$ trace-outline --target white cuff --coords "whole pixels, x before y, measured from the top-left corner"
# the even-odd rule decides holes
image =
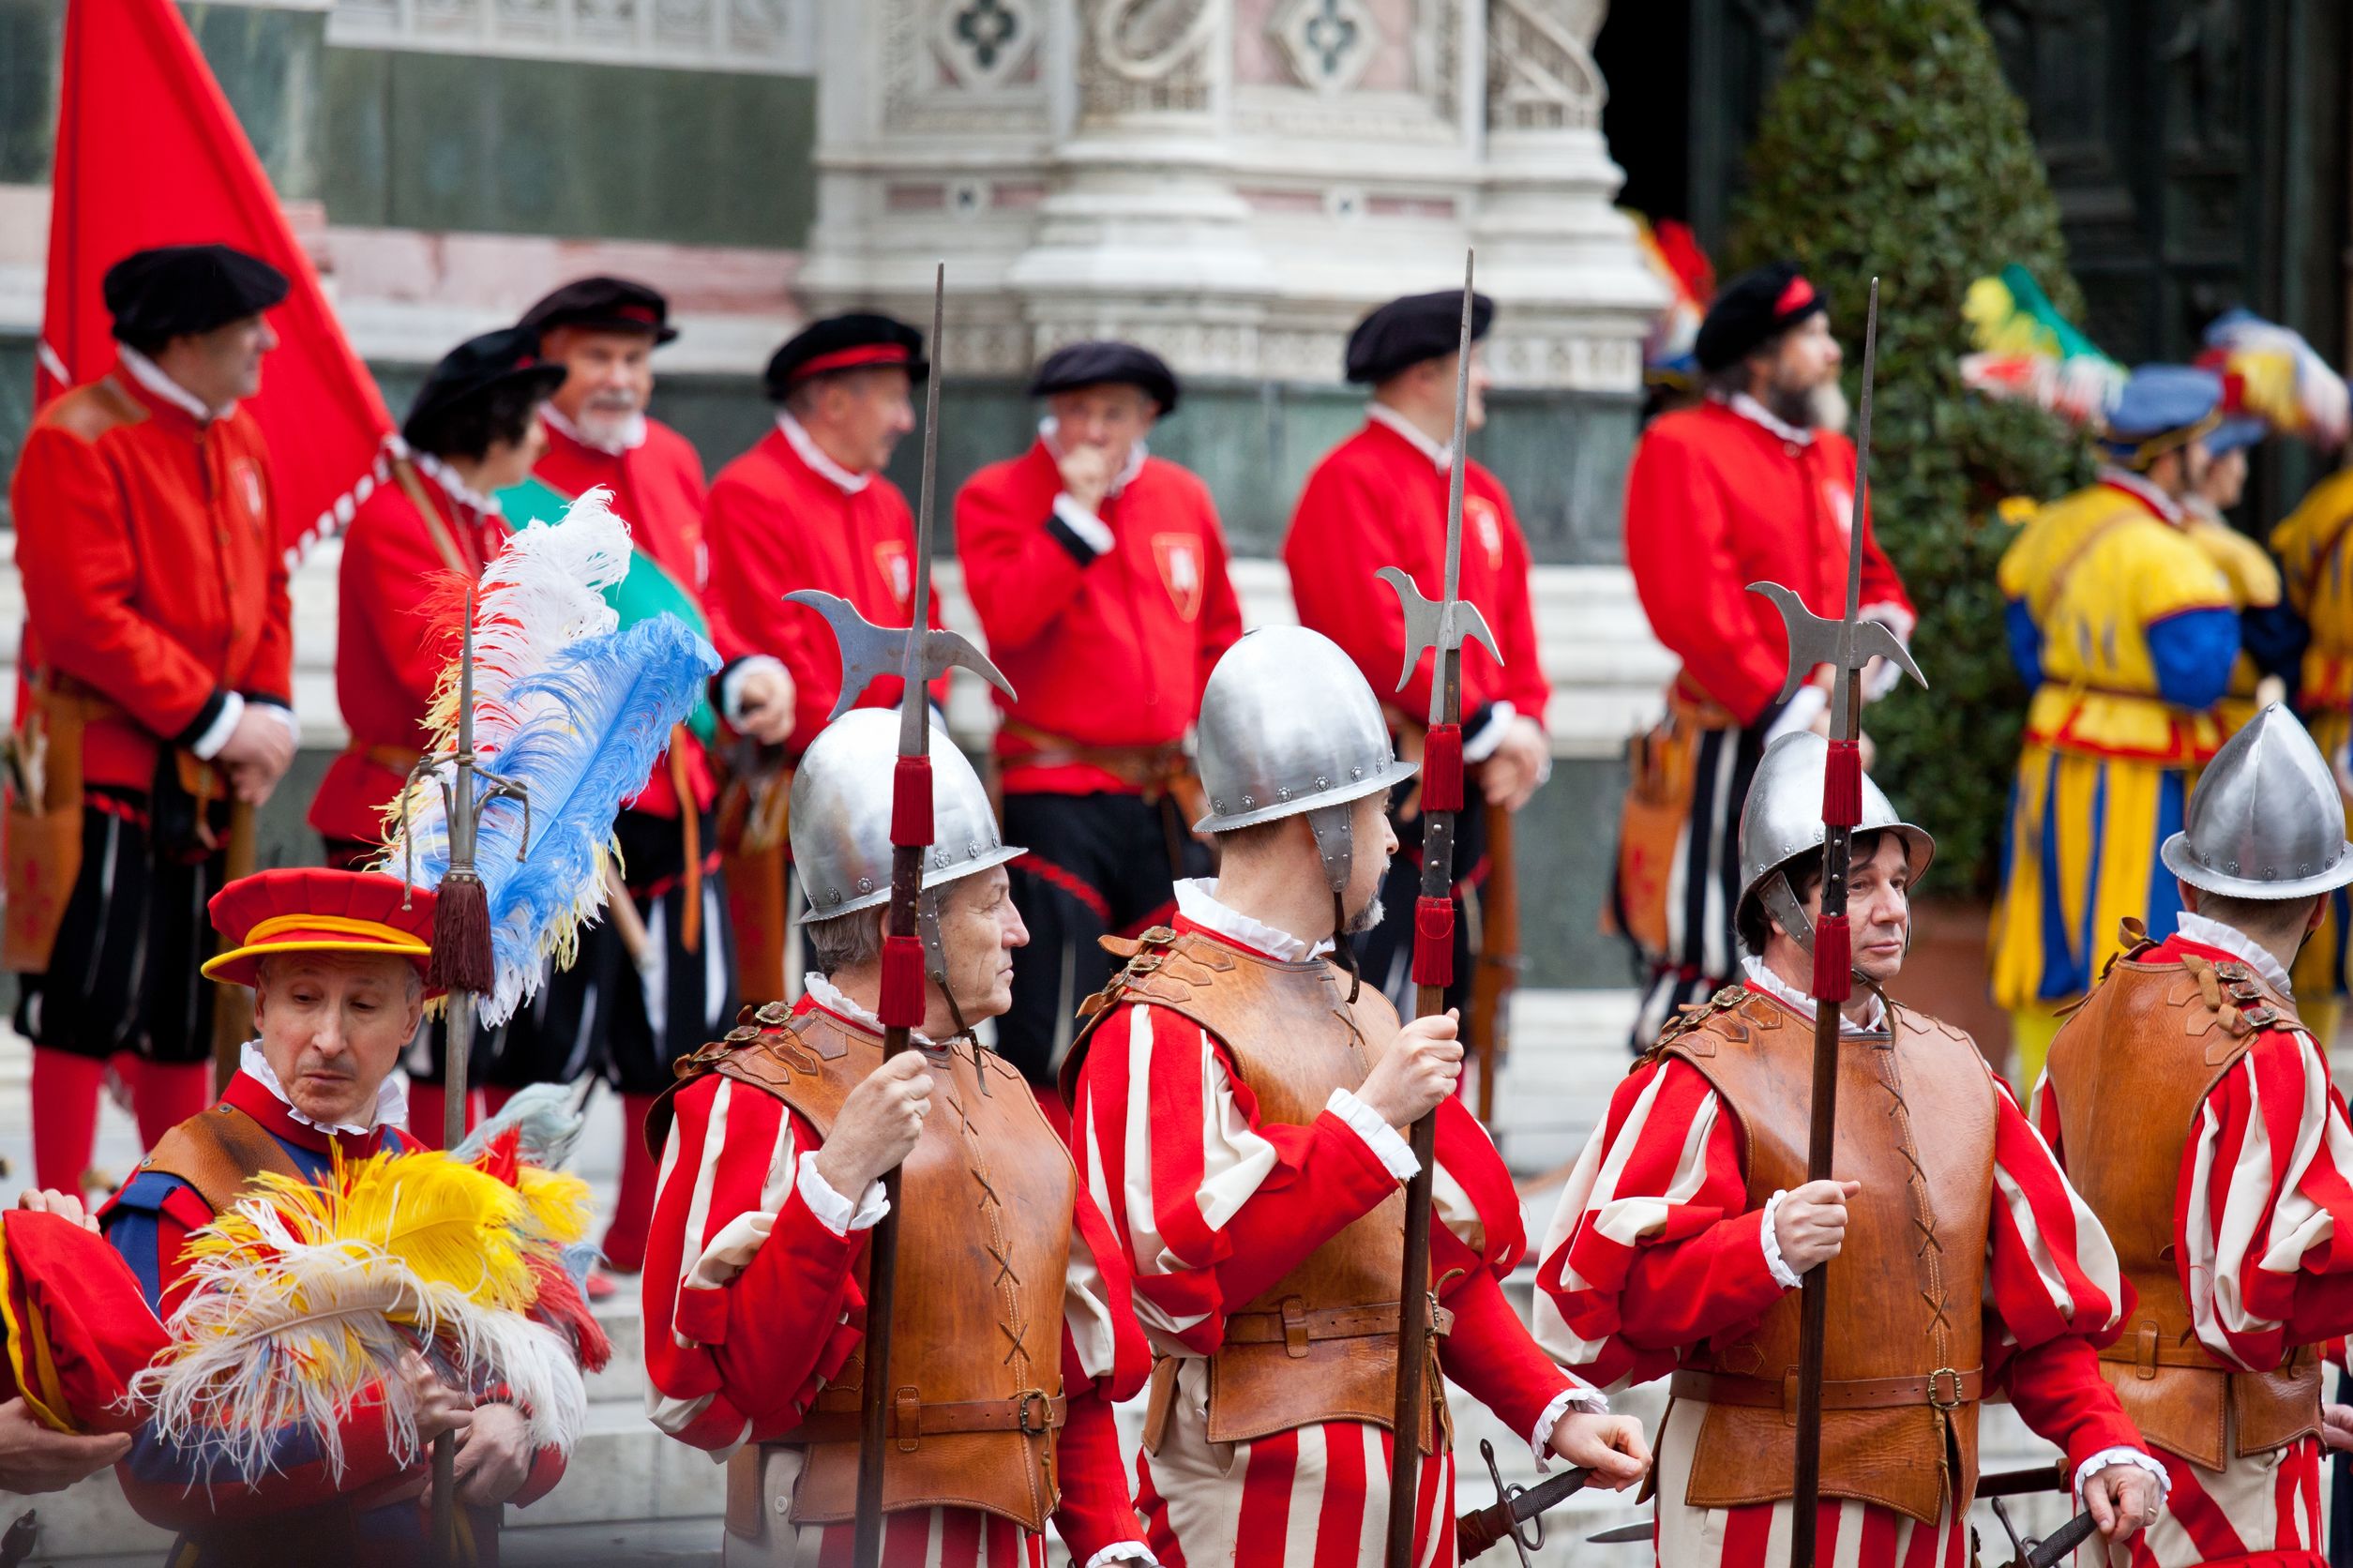
[[[1810,728],[1816,716],[1824,711],[1828,704],[1828,694],[1818,686],[1809,683],[1801,686],[1766,731],[1765,742],[1767,746],[1787,735],[1802,731]]]
[[[1467,763],[1477,763],[1485,761],[1499,749],[1512,721],[1516,716],[1516,708],[1509,701],[1499,701],[1490,705],[1488,721],[1472,734],[1464,737],[1462,747],[1463,760]]]
[[[1109,552],[1116,542],[1109,529],[1095,513],[1080,505],[1068,493],[1061,493],[1054,500],[1052,511],[1078,537],[1099,555]]]
[[[738,659],[720,679],[721,715],[732,728],[742,730],[744,717],[740,697],[740,686],[749,674],[760,671],[770,671],[780,675],[788,673],[780,660],[767,654],[752,654]]]
[[[2117,1464],[2128,1464],[2150,1473],[2159,1481],[2162,1497],[2169,1497],[2170,1480],[2162,1463],[2150,1455],[2134,1447],[2117,1446],[2098,1452],[2084,1462],[2076,1470],[2074,1480],[2074,1499],[2080,1509],[2085,1486],[2089,1480],[2102,1470]]]
[[[1327,1101],[1326,1108],[1339,1116],[1358,1135],[1392,1175],[1400,1182],[1410,1180],[1421,1168],[1406,1139],[1350,1091],[1335,1088]]]
[[[1539,1474],[1548,1470],[1551,1459],[1549,1444],[1558,1423],[1572,1410],[1587,1414],[1604,1415],[1609,1413],[1607,1399],[1601,1392],[1574,1380],[1572,1386],[1563,1390],[1547,1405],[1531,1430],[1530,1440]]]
[[[889,1210],[882,1181],[869,1182],[854,1210],[849,1199],[835,1190],[818,1170],[816,1151],[800,1154],[795,1184],[804,1200],[817,1218],[837,1236],[847,1237],[852,1231],[869,1229]]]
[[[1769,1272],[1776,1283],[1786,1289],[1802,1289],[1802,1278],[1787,1267],[1778,1246],[1775,1224],[1778,1204],[1787,1195],[1786,1190],[1776,1190],[1764,1207],[1760,1230],[1761,1248]]]
[[[1085,1568],[1103,1568],[1107,1564],[1117,1562],[1135,1562],[1144,1564],[1151,1568],[1159,1568],[1158,1561],[1147,1545],[1140,1541],[1123,1541],[1103,1547],[1086,1560]]]
[[[224,747],[243,715],[246,703],[242,696],[234,692],[227,692],[222,706],[213,723],[189,746],[189,749],[200,761],[210,761]]]

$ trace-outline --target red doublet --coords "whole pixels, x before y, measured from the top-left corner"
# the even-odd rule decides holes
[[[227,692],[288,703],[292,685],[287,565],[278,544],[266,447],[257,424],[242,410],[205,424],[146,389],[120,369],[55,400],[40,414],[24,445],[10,491],[28,620],[23,663],[77,680],[124,710],[88,724],[83,744],[86,782],[144,792],[152,785],[159,741],[192,741],[217,717]]]
[[[382,813],[404,782],[405,770],[388,765],[392,757],[427,748],[434,740],[423,722],[436,683],[449,656],[448,637],[431,635],[420,603],[430,581],[450,567],[433,535],[441,532],[475,578],[501,550],[509,531],[498,518],[453,497],[421,471],[415,476],[442,520],[439,530],[430,525],[398,485],[381,485],[359,508],[344,535],[339,577],[339,617],[336,671],[339,703],[351,735],[351,746],[332,762],[309,812],[309,824],[326,837],[372,842],[381,837]]]
[[[1239,606],[1229,579],[1226,544],[1207,486],[1177,464],[1147,456],[1136,476],[1095,508],[1114,545],[1099,554],[1055,520],[1054,503],[1063,490],[1056,460],[1041,439],[1020,457],[983,468],[958,492],[956,509],[958,556],[992,656],[1019,697],[998,700],[1011,723],[1054,737],[1057,747],[1154,747],[1178,743],[1195,719],[1209,671],[1242,632]],[[1003,728],[995,740],[1007,792],[1049,793],[1137,792],[1138,787],[1094,765],[1023,766],[1020,759],[1038,744]]]
[[[1371,575],[1378,566],[1394,564],[1408,571],[1423,593],[1435,600],[1443,591],[1449,475],[1401,433],[1375,419],[1328,454],[1308,476],[1282,548],[1301,624],[1332,639],[1351,656],[1382,701],[1419,721],[1427,715],[1431,662],[1424,657],[1402,692],[1395,689],[1404,659],[1404,622],[1396,597]],[[1471,716],[1500,701],[1509,701],[1519,715],[1543,724],[1550,688],[1542,668],[1530,597],[1530,554],[1504,489],[1490,472],[1473,460],[1466,467],[1459,596],[1479,608],[1496,640],[1502,663],[1476,643],[1466,643],[1462,657],[1462,709],[1468,731]]]
[[[1814,614],[1835,618],[1844,611],[1855,453],[1844,435],[1818,430],[1808,443],[1795,442],[1714,400],[1657,418],[1639,440],[1629,475],[1623,524],[1626,560],[1654,635],[1682,660],[1686,694],[1716,702],[1747,726],[1766,716],[1784,683],[1787,659],[1787,629],[1771,602],[1746,590],[1750,582],[1775,581],[1796,592]],[[1877,541],[1866,507],[1860,604],[1898,611],[1907,630],[1915,616],[1901,581]]]
[[[814,742],[839,695],[841,666],[831,632],[818,612],[783,597],[799,589],[815,589],[841,596],[875,625],[905,626],[912,613],[913,522],[902,493],[878,473],[851,491],[806,462],[780,429],[772,428],[759,443],[723,468],[711,489],[705,520],[711,565],[710,605],[744,634],[750,649],[780,659],[794,683],[794,725],[785,747],[796,757]],[[897,706],[902,684],[896,676],[874,681],[857,705]],[[943,625],[936,595],[930,607],[929,625]],[[935,687],[944,701],[945,679]]]
[[[648,417],[643,443],[615,455],[588,445],[547,422],[548,448],[535,469],[535,475],[562,494],[576,497],[597,486],[612,490],[612,511],[628,524],[635,548],[648,555],[703,606],[711,640],[724,661],[745,653],[706,593],[709,563],[703,536],[705,489],[701,461],[689,442],[670,428]],[[628,803],[629,808],[666,818],[677,818],[680,809],[670,757],[657,761],[643,792]],[[697,808],[708,808],[715,795],[715,780],[700,743],[689,739],[684,762]]]

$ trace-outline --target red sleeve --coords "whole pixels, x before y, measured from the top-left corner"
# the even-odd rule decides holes
[[[1440,1294],[1444,1305],[1455,1314],[1451,1333],[1440,1342],[1440,1359],[1445,1374],[1523,1439],[1531,1434],[1546,1410],[1560,1394],[1573,1385],[1568,1378],[1540,1348],[1492,1273],[1473,1267]],[[1442,1228],[1433,1227],[1433,1277],[1440,1278],[1460,1263],[1451,1259]]]
[[[133,603],[140,586],[138,556],[125,512],[127,502],[110,465],[96,446],[54,427],[37,427],[25,441],[10,493],[17,524],[16,560],[23,580],[29,626],[47,663],[119,703],[143,728],[167,740],[180,735],[203,712],[218,689],[211,669]],[[282,563],[276,580],[275,611],[283,638],[286,605]]]
[[[1394,502],[1383,494],[1369,459],[1335,456],[1315,470],[1302,494],[1282,548],[1300,623],[1332,639],[1350,656],[1383,701],[1411,715],[1428,712],[1431,660],[1423,659],[1402,690],[1393,691],[1403,661],[1404,627],[1402,610],[1395,595],[1370,576],[1378,566],[1395,563],[1421,583],[1433,568],[1395,528]]]
[[[1203,535],[1208,546],[1207,576],[1199,628],[1197,702],[1217,660],[1243,635],[1244,626],[1238,596],[1231,580],[1229,547],[1204,485],[1201,504],[1207,515]]]
[[[957,547],[966,590],[990,645],[1018,648],[1038,638],[1076,598],[1097,555],[1083,562],[1049,528],[1060,482],[1050,490],[1030,481],[1026,463],[1018,460],[981,471],[958,490],[955,503]]]
[[[2100,1371],[2097,1352],[2090,1341],[2079,1335],[2066,1335],[2017,1352],[2009,1363],[2005,1381],[2010,1400],[2030,1430],[2065,1449],[2071,1472],[2104,1450],[2121,1447],[2146,1451],[2146,1445]]]
[[[287,554],[272,537],[264,546],[265,621],[241,690],[246,694],[292,705],[293,638],[291,625],[290,572]],[[267,497],[264,514],[276,528],[278,504],[269,464],[264,460],[256,464]]]
[[[1501,624],[1492,625],[1502,658],[1501,691],[1518,713],[1543,728],[1552,689],[1543,665],[1532,603],[1532,568],[1527,543],[1506,491],[1498,484],[1493,487],[1504,532],[1504,564],[1492,608]]]
[[[448,638],[425,635],[429,623],[421,609],[426,587],[450,571],[405,496],[397,502],[368,509],[346,534],[339,571],[339,638],[372,642],[397,684],[397,691],[349,694],[346,698],[409,714],[421,723],[449,654]]]
[[[1654,428],[1637,445],[1628,478],[1623,531],[1626,561],[1654,635],[1683,662],[1696,684],[1745,724],[1754,724],[1769,711],[1784,682],[1783,657],[1772,646],[1752,635],[1751,601],[1728,539],[1729,522],[1713,469],[1691,445],[1669,430]]]
[[[809,586],[838,592],[843,585],[812,582],[801,545],[802,530],[784,510],[780,499],[762,494],[749,477],[725,470],[709,493],[704,531],[712,556],[712,585],[707,603],[726,617],[744,652],[765,653],[780,660],[794,685],[794,734],[787,741],[790,749],[804,749],[821,729],[838,693],[839,665],[821,616],[804,606],[785,602],[786,594]]]
[[[1133,1505],[1111,1406],[1082,1380],[1073,1380],[1066,1356],[1065,1387],[1071,1390],[1064,1425],[1055,1445],[1062,1493],[1053,1519],[1074,1563],[1084,1564],[1104,1547],[1123,1541],[1141,1541],[1145,1534]]]
[[[505,1505],[517,1508],[526,1507],[545,1497],[562,1481],[567,1468],[567,1460],[562,1451],[553,1447],[545,1447],[535,1451],[531,1469],[522,1486],[505,1500]]]
[[[1859,604],[1865,609],[1880,604],[1899,607],[1908,618],[1916,622],[1917,611],[1898,573],[1878,540],[1876,526],[1876,507],[1866,494],[1864,508],[1863,559]],[[1853,459],[1850,448],[1847,462],[1851,473]]]

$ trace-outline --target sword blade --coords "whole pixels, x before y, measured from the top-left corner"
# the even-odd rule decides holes
[[[1617,1527],[1590,1535],[1585,1539],[1591,1544],[1632,1544],[1651,1541],[1656,1529],[1654,1520],[1646,1519],[1633,1524]]]
[[[931,587],[931,556],[934,524],[943,314],[944,260],[936,264],[928,373],[926,386],[924,440],[913,570],[913,615],[903,656],[899,752],[902,757],[921,756],[928,750],[928,702],[923,677],[923,642],[928,621]]]

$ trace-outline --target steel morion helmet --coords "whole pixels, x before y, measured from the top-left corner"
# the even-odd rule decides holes
[[[1790,861],[1820,848],[1826,838],[1821,811],[1829,745],[1823,736],[1806,731],[1782,737],[1768,748],[1754,776],[1741,814],[1740,849],[1742,887],[1735,923],[1753,897],[1810,954],[1814,930],[1802,902],[1783,870]],[[1902,838],[1912,880],[1916,883],[1934,859],[1934,840],[1924,830],[1900,820],[1884,792],[1867,776],[1863,776],[1862,820],[1854,832],[1893,831]]]
[[[2187,802],[2185,829],[2169,837],[2160,850],[2164,865],[2184,882],[2206,892],[2241,898],[2287,899],[2322,894],[2353,882],[2353,843],[2346,842],[2345,802],[2322,751],[2297,719],[2276,701],[2264,709],[2220,749],[2198,780]]]
[[[1321,855],[1328,885],[1336,897],[1348,887],[1351,866],[1350,822],[1353,803],[1413,775],[1416,766],[1397,760],[1378,700],[1352,660],[1330,639],[1300,626],[1267,626],[1244,635],[1220,657],[1204,689],[1198,727],[1199,773],[1211,811],[1195,824],[1196,831],[1220,833],[1305,813]]]
[[[890,896],[892,780],[897,756],[899,719],[897,709],[854,709],[830,723],[805,753],[792,786],[790,836],[794,866],[812,920],[824,920],[885,905]],[[918,917],[929,980],[946,991],[946,966],[938,919],[938,891],[949,883],[1006,863],[1024,852],[1003,843],[986,790],[971,765],[942,728],[928,725],[932,767],[934,841],[926,853]]]

